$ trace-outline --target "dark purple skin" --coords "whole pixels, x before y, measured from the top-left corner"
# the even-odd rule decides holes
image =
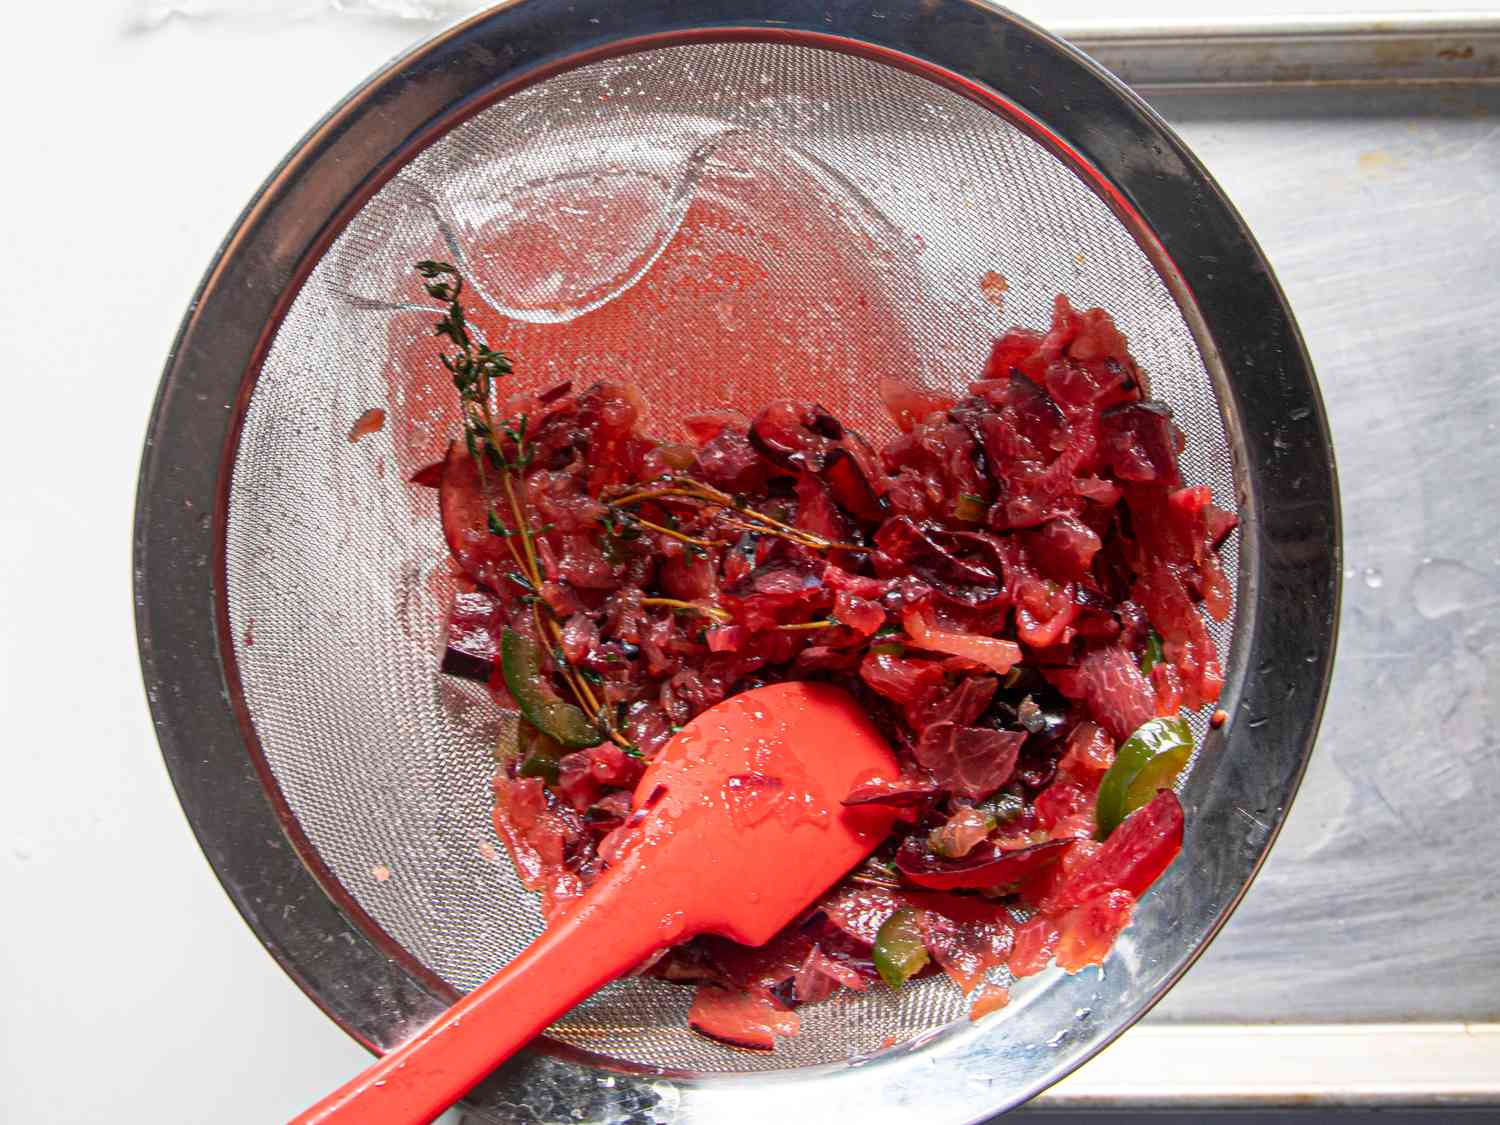
[[[829,453],[822,478],[828,486],[836,503],[852,516],[866,524],[878,523],[887,516],[887,505],[883,498],[877,495],[855,457],[845,449],[839,448]]]
[[[962,545],[957,533],[951,533],[935,525],[921,525],[903,514],[886,521],[875,534],[875,543],[881,552],[906,571],[924,563],[936,576],[949,581],[974,585],[999,584],[1000,576],[993,567],[984,562],[962,557],[956,551]]]
[[[870,804],[901,808],[917,807],[937,797],[943,791],[934,783],[927,780],[908,778],[900,778],[893,782],[871,782],[855,787],[840,802],[847,807]]]
[[[498,602],[490,595],[481,591],[456,593],[450,611],[445,649],[440,668],[444,673],[488,684],[495,671],[499,658],[499,629],[497,623]]]
[[[877,523],[886,516],[886,503],[875,491],[858,461],[843,444],[855,438],[826,409],[814,404],[775,402],[762,409],[752,422],[748,435],[749,444],[770,462],[784,469],[809,472],[826,482],[836,504],[863,523]]]
[[[815,910],[803,927],[804,931],[815,940],[824,954],[838,961],[871,980],[879,979],[872,958],[872,945],[839,927],[822,910]]]
[[[1177,463],[1177,449],[1171,407],[1153,400],[1143,400],[1110,408],[1102,412],[1100,419],[1103,457],[1118,477],[1125,481],[1175,486],[1181,483]]]
[[[789,1009],[794,1009],[803,1002],[803,998],[798,995],[796,985],[796,976],[789,976],[771,986],[768,990],[773,997]]]
[[[1057,861],[1074,842],[1070,839],[1048,841],[1025,848],[1003,851],[990,842],[983,842],[962,859],[948,860],[933,854],[919,835],[908,836],[897,851],[895,864],[902,877],[912,884],[933,890],[986,889],[1009,885]]]
[[[441,487],[445,462],[439,461],[425,466],[418,470],[409,478],[409,482],[415,485],[436,489]]]
[[[1003,564],[989,534],[980,532],[952,532],[932,524],[919,524],[905,515],[890,518],[881,525],[875,536],[877,550],[872,559],[877,573],[887,577],[915,575],[946,600],[971,610],[992,609],[1004,600]]]
[[[948,421],[963,428],[968,436],[969,445],[967,453],[977,470],[980,478],[989,484],[993,484],[993,479],[988,467],[988,459],[984,451],[984,442],[980,419],[989,406],[983,399],[971,395],[960,400],[949,409],[946,416]],[[988,495],[980,498],[988,501]]]
[[[1080,635],[1091,638],[1112,639],[1120,634],[1121,626],[1113,611],[1113,603],[1102,593],[1085,582],[1078,582],[1075,588],[1074,601],[1080,608],[1072,625]]]
[[[1066,419],[1061,409],[1043,387],[1013,370],[1008,379],[1007,397],[1028,437],[1044,451],[1056,451],[1058,440],[1065,435],[1067,428]]]
[[[1013,777],[1034,794],[1049,785],[1056,776],[1059,753],[1049,753],[1044,750],[1033,751],[1028,748],[1023,750]]]
[[[778,401],[769,404],[756,414],[747,436],[752,446],[774,464],[786,469],[801,470],[819,474],[826,467],[829,455],[837,448],[844,435],[843,425],[825,409],[818,405]]]

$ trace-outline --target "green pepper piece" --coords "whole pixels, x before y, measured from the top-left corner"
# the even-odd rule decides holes
[[[517,753],[521,760],[517,775],[524,777],[539,777],[549,786],[555,786],[559,778],[560,760],[567,750],[558,743],[523,718],[518,724],[517,741]]]
[[[518,770],[518,776],[540,778],[546,787],[556,787],[560,774],[560,768],[558,759],[536,755],[532,755],[524,759]]]
[[[1148,804],[1160,790],[1173,788],[1179,775],[1191,757],[1193,750],[1190,732],[1186,741],[1174,749],[1161,752],[1145,764],[1132,782],[1126,794],[1126,815]]]
[[[525,718],[542,733],[565,747],[582,748],[598,745],[603,739],[601,732],[579,708],[562,700],[552,690],[541,670],[541,648],[531,638],[507,627],[501,637],[501,669],[506,686]]]
[[[1155,665],[1162,662],[1164,658],[1164,652],[1160,636],[1152,629],[1149,633],[1140,662],[1140,669],[1143,674],[1148,676]]]
[[[1120,747],[1113,763],[1101,782],[1096,803],[1096,817],[1099,839],[1105,839],[1132,812],[1148,803],[1159,789],[1171,787],[1193,753],[1192,733],[1186,721],[1180,716],[1154,718],[1141,726]]]
[[[972,523],[982,522],[985,518],[988,507],[981,497],[966,493],[960,493],[954,505],[953,514],[954,518],[961,521]]]
[[[927,965],[930,955],[922,939],[917,913],[913,909],[902,908],[893,913],[880,927],[873,946],[873,962],[881,978],[894,990],[899,990],[903,984]]]
[[[886,624],[879,628],[872,639],[870,652],[881,655],[902,656],[905,651],[904,641],[906,637],[904,629],[900,625]]]
[[[980,803],[975,807],[990,816],[996,827],[1001,827],[1020,817],[1025,812],[1026,804],[1022,795],[1007,788],[1000,791]]]

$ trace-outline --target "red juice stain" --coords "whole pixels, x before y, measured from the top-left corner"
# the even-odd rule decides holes
[[[535,392],[568,379],[580,390],[601,379],[639,387],[649,410],[643,430],[666,440],[681,436],[680,417],[723,405],[749,409],[775,398],[812,399],[877,439],[892,427],[872,390],[881,374],[921,370],[908,324],[917,287],[911,265],[885,245],[875,218],[786,152],[753,139],[741,139],[706,165],[674,233],[636,282],[587,313],[549,323],[508,318],[483,305],[470,289],[464,306],[489,343],[515,357],[514,389]],[[430,332],[441,310],[434,302],[432,318],[403,312],[390,317],[388,372],[397,465],[405,478],[436,459],[461,426],[456,396],[437,354],[452,346]],[[608,287],[569,275],[559,282],[564,265],[556,220],[534,209],[512,208],[505,218],[468,232],[467,254],[487,289],[506,301],[506,294],[545,295],[550,285],[591,299]],[[644,209],[622,196],[618,207],[588,206],[588,244],[643,245]],[[425,302],[414,273],[409,298]]]
[[[360,415],[352,425],[348,433],[348,440],[351,444],[370,434],[378,432],[384,427],[386,420],[386,410],[376,407],[367,410]]]

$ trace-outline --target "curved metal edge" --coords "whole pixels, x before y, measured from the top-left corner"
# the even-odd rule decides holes
[[[170,780],[201,851],[229,899],[280,967],[314,1003],[361,1045],[374,1053],[393,1045],[383,1033],[385,1021],[358,1018],[361,1013],[405,1012],[414,1028],[439,1014],[448,1004],[395,968],[396,957],[338,911],[306,864],[304,851],[283,834],[288,820],[277,807],[257,762],[238,742],[244,730],[221,657],[232,650],[219,609],[216,510],[241,417],[240,400],[248,395],[238,372],[196,368],[191,363],[206,304],[223,286],[226,263],[244,246],[278,189],[309,161],[312,150],[379,85],[394,78],[417,49],[397,56],[332,107],[298,140],[246,203],[209,261],[170,347],[150,415],[137,481],[132,553],[136,631],[147,703]],[[351,991],[343,977],[350,958],[363,987]],[[258,855],[257,870],[245,872],[237,857]],[[218,469],[214,477],[201,472],[209,464]]]
[[[1083,156],[1112,178],[1132,207],[1144,218],[1187,296],[1178,300],[1216,379],[1222,403],[1247,425],[1259,424],[1262,441],[1235,441],[1236,475],[1245,491],[1241,505],[1252,513],[1242,524],[1259,532],[1243,538],[1236,602],[1241,628],[1226,662],[1226,693],[1241,684],[1232,671],[1243,667],[1245,689],[1222,701],[1232,718],[1208,750],[1220,757],[1215,789],[1251,793],[1255,786],[1235,784],[1220,772],[1230,765],[1237,776],[1254,772],[1263,760],[1256,750],[1261,721],[1292,706],[1300,686],[1313,681],[1317,690],[1298,701],[1289,763],[1262,778],[1260,805],[1239,799],[1215,821],[1193,816],[1210,796],[1192,775],[1182,795],[1191,817],[1183,857],[1201,840],[1255,826],[1240,855],[1249,861],[1238,890],[1207,924],[1196,944],[1131,1016],[1065,1064],[1059,1065],[1007,1108],[1027,1100],[1086,1063],[1147,1014],[1200,957],[1245,897],[1279,836],[1308,766],[1330,689],[1342,599],[1342,509],[1331,430],[1304,339],[1264,252],[1225,191],[1164,119],[1144,99],[1089,55],[1012,13],[1043,44],[1114,96],[1139,128],[1121,129],[1128,122],[1089,115],[1087,130],[1059,130]],[[1071,90],[1053,88],[1055,99],[1068,111]],[[1153,154],[1142,167],[1134,161],[1131,147]],[[1229,339],[1256,346],[1227,351]],[[1244,292],[1247,280],[1264,288],[1261,294]],[[1240,250],[1238,261],[1221,253],[1227,246]],[[1150,224],[1151,215],[1165,215],[1171,222]],[[1163,168],[1168,153],[1178,169]]]
[[[317,126],[253,199],[207,274],[169,357],[142,462],[135,539],[137,622],[147,690],[169,771],[205,853],[246,920],[299,986],[366,1045],[378,1047],[397,1012],[409,1027],[425,1021],[442,1005],[345,918],[289,846],[243,744],[221,668],[212,528],[217,482],[191,473],[231,451],[245,367],[226,370],[216,357],[256,355],[265,341],[258,331],[290,297],[299,267],[335,222],[290,241],[274,239],[277,216],[295,208],[309,172],[326,176],[313,189],[341,194],[340,215],[379,175],[344,184],[325,166],[378,147],[377,157],[351,166],[378,170],[391,164],[390,119],[373,126],[388,85],[414,84],[421,95],[403,109],[411,132],[394,151],[407,156],[421,134],[489,103],[500,80],[531,75],[591,51],[614,52],[636,35],[710,28],[839,34],[852,41],[919,57],[997,89],[1072,141],[1079,154],[1105,172],[1141,216],[1171,216],[1178,235],[1164,243],[1221,347],[1226,338],[1248,341],[1251,323],[1265,334],[1223,358],[1235,375],[1227,404],[1247,422],[1279,430],[1245,449],[1244,477],[1262,483],[1247,501],[1279,522],[1265,528],[1250,584],[1256,637],[1313,637],[1301,669],[1274,662],[1243,691],[1236,707],[1251,716],[1280,691],[1282,712],[1311,664],[1320,690],[1296,703],[1295,736],[1282,748],[1292,767],[1267,778],[1269,826],[1246,841],[1237,892],[1207,923],[1193,956],[1226,919],[1265,855],[1302,773],[1327,690],[1339,596],[1338,497],[1327,425],[1304,348],[1267,263],[1221,191],[1152,111],[1085,57],[1006,13],[966,0],[892,4],[879,16],[847,3],[829,4],[821,27],[791,0],[748,4],[717,25],[703,9],[665,1],[619,10],[601,0],[573,6],[570,30],[589,29],[560,52],[552,41],[557,17],[542,2],[516,3],[460,24],[379,73]],[[708,1080],[668,1084],[642,1079],[624,1082],[607,1100],[610,1114],[664,1111],[682,1095],[741,1084]],[[1023,1100],[1088,1059],[1148,1008],[1192,962],[1188,957],[1127,1018],[985,1110],[986,1114]],[[528,1090],[561,1082],[574,1105],[579,1091],[554,1061],[530,1056],[507,1066],[483,1101],[503,1107],[506,1072],[527,1072]],[[208,305],[227,298],[242,306],[204,339]],[[1224,751],[1232,762],[1254,761],[1253,749],[1232,723]],[[243,315],[248,296],[267,316]],[[472,81],[475,68],[488,69],[488,83]],[[860,1068],[865,1082],[887,1067]],[[245,855],[256,855],[256,870],[243,871]]]

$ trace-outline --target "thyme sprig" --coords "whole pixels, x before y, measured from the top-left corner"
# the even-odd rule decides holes
[[[716,624],[726,624],[733,621],[733,616],[727,611],[719,607],[665,597],[642,597],[639,603],[644,607],[662,607],[672,609],[677,612],[698,614],[707,617]]]
[[[861,544],[837,541],[788,524],[752,507],[741,497],[732,495],[690,476],[673,475],[647,487],[632,487],[623,494],[604,501],[611,508],[619,512],[644,502],[696,504],[721,509],[731,514],[724,522],[726,527],[733,530],[782,538],[809,549],[822,552],[840,550],[865,553],[871,549]]]
[[[580,708],[603,728],[610,740],[637,757],[641,753],[619,729],[611,707],[595,693],[586,671],[573,666],[563,653],[561,624],[539,594],[544,582],[533,530],[527,515],[525,473],[535,457],[535,446],[527,434],[528,420],[525,414],[496,423],[492,402],[497,381],[514,373],[512,358],[477,339],[460,302],[465,282],[455,267],[448,263],[424,260],[415,264],[427,294],[447,307],[433,334],[447,338],[458,350],[438,357],[452,378],[463,412],[465,446],[477,466],[486,503],[496,494],[490,483],[491,474],[498,475],[510,522],[495,504],[485,512],[488,529],[505,542],[517,569],[508,576],[526,592],[539,637],[551,637],[554,662]]]
[[[544,580],[535,538],[551,525],[534,530],[528,517],[525,474],[535,459],[535,444],[528,435],[528,417],[523,413],[512,419],[495,419],[496,383],[514,373],[513,359],[485,343],[466,315],[461,301],[465,280],[450,263],[426,260],[415,264],[427,294],[446,308],[433,330],[457,349],[438,356],[458,392],[463,415],[465,445],[478,470],[481,489],[487,501],[486,522],[489,531],[505,543],[515,568],[507,574],[532,610],[538,637],[547,639],[557,669],[582,711],[593,718],[615,743],[638,757],[640,752],[620,730],[611,707],[602,698],[603,680],[589,670],[573,666],[565,657],[560,621],[540,595]],[[704,558],[712,547],[730,548],[732,544],[681,531],[670,509],[673,505],[715,509],[723,514],[716,527],[739,534],[774,536],[816,552],[871,550],[862,544],[841,542],[794,526],[750,506],[746,500],[690,476],[672,474],[648,486],[629,486],[623,494],[605,499],[606,513],[600,518],[606,555],[646,532],[681,542],[690,556]],[[640,604],[700,615],[716,625],[733,621],[732,615],[720,607],[665,598],[642,598]],[[816,630],[838,625],[829,618],[777,627],[786,630]],[[661,514],[656,520],[642,515],[638,505],[655,501]]]

